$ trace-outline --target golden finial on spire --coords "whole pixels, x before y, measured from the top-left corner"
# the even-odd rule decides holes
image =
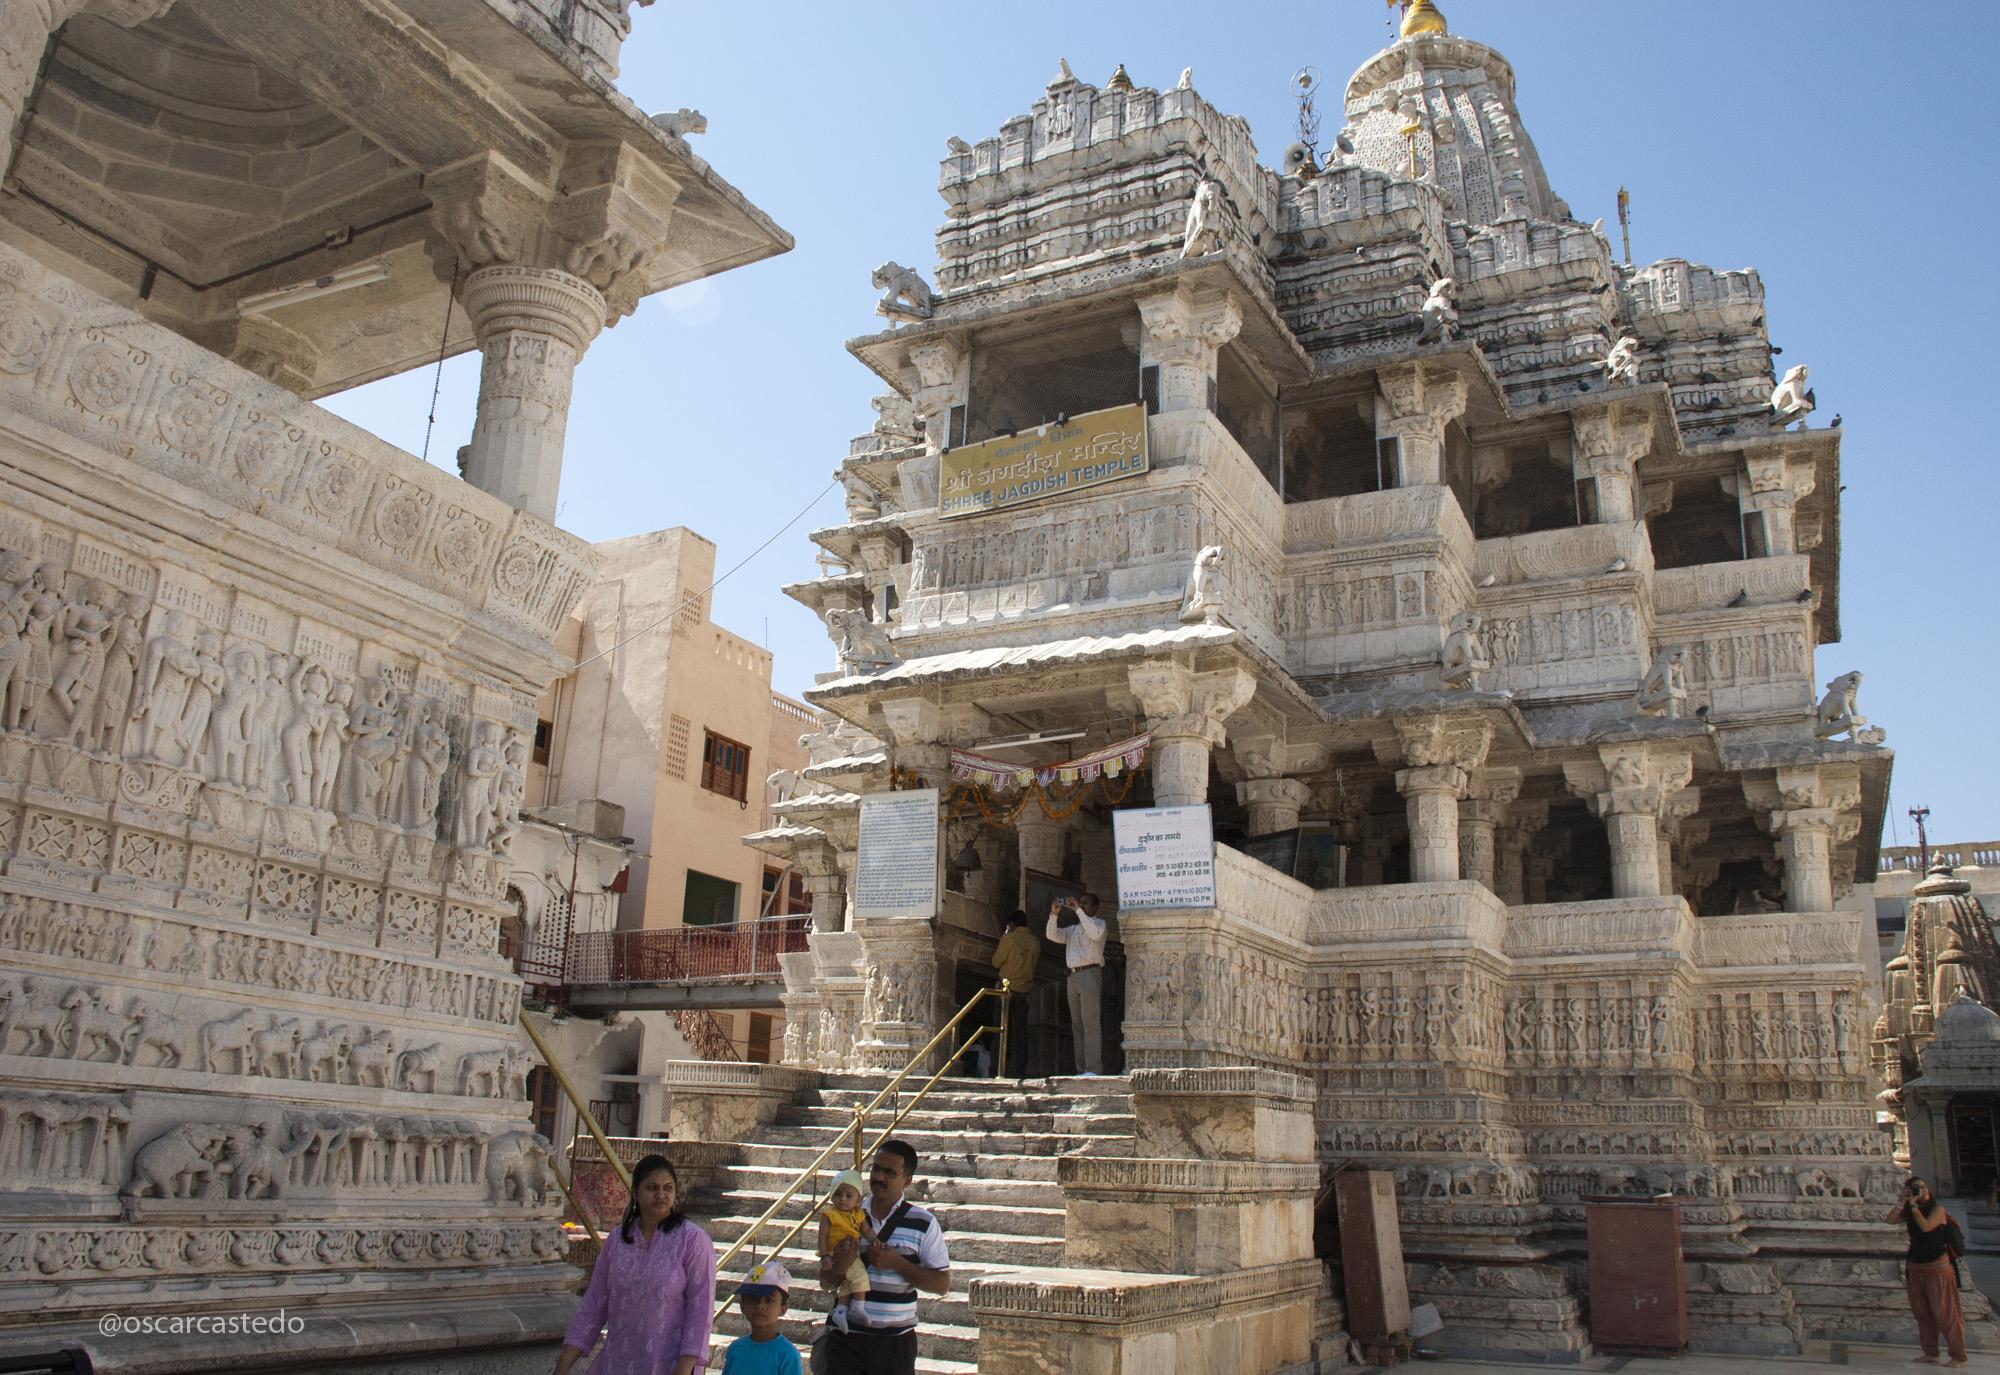
[[[1447,32],[1445,17],[1436,8],[1431,0],[1391,0],[1396,3],[1401,3],[1405,12],[1399,32],[1401,38],[1406,39],[1422,34],[1443,34]]]
[[[1109,79],[1105,89],[1113,91],[1129,91],[1134,89],[1134,84],[1126,70],[1125,66],[1121,61]]]

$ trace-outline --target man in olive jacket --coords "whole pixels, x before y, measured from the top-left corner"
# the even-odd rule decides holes
[[[1029,996],[1040,955],[1040,943],[1029,929],[1025,911],[1016,908],[1006,919],[1006,929],[994,952],[994,965],[999,975],[1008,985],[1006,1012],[1009,1039],[1005,1074],[1018,1080],[1026,1078],[1030,1058]]]

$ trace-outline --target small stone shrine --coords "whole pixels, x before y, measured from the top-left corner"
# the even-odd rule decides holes
[[[551,1339],[574,1308],[546,1142],[530,1128],[519,981],[499,942],[539,691],[564,667],[552,641],[594,573],[588,546],[552,525],[572,371],[588,342],[651,292],[783,250],[790,242],[670,131],[649,122],[610,86],[629,1],[46,0],[0,6],[0,144],[13,153],[0,204],[0,1095],[0,1354],[88,1344],[100,1370],[198,1369],[216,1349],[216,1336],[97,1333],[100,1317],[288,1312],[297,1325],[232,1337],[227,1357],[296,1371],[318,1361]],[[309,399],[474,348],[483,352],[477,419],[459,479],[324,412]]]
[[[1213,1324],[1147,1284],[1163,1270],[1214,1276],[1231,1322],[1269,1319],[1245,1371],[1300,1361],[1315,1323],[1309,1221],[1318,1172],[1355,1161],[1395,1172],[1412,1302],[1437,1305],[1447,1349],[1566,1360],[1587,1345],[1582,1200],[1599,1193],[1681,1194],[1697,1344],[1775,1353],[1811,1337],[1909,1341],[1899,1231],[1884,1224],[1902,1173],[1877,1122],[1870,1054],[1872,931],[1837,902],[1872,877],[1892,757],[1859,709],[1860,676],[1815,662],[1839,633],[1840,430],[1815,423],[1805,367],[1775,377],[1760,277],[1672,258],[1633,266],[1555,194],[1521,118],[1511,66],[1421,1],[1329,107],[1340,132],[1261,166],[1246,123],[1207,104],[1188,71],[1160,88],[1059,75],[995,136],[949,142],[934,285],[892,263],[876,275],[889,327],[849,345],[893,389],[843,464],[849,521],[814,533],[824,575],[787,590],[827,618],[843,664],[807,695],[825,715],[803,786],[755,843],[795,857],[817,896],[811,953],[786,956],[788,1064],[822,1072],[899,1067],[983,980],[1004,912],[1065,882],[1116,897],[1111,809],[1209,805],[1218,838],[1214,906],[1115,912],[1106,1037],[1129,1076],[1139,1155],[1062,1161],[1070,1263],[1104,1267],[1061,1291],[999,1278],[973,1285],[985,1370],[1062,1368],[1085,1329],[1137,1336]],[[910,785],[941,788],[943,892],[930,918],[877,917],[851,903],[863,796]],[[1049,963],[1036,1022],[1060,1035],[1060,969]],[[1151,1223],[1182,1215],[1195,1246],[1162,1245]],[[1251,1207],[1264,1242],[1227,1246]],[[1967,1293],[1978,1343],[1990,1344],[1983,1302]]]

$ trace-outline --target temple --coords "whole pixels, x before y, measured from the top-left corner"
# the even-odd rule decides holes
[[[815,900],[811,952],[787,956],[785,1077],[736,1076],[736,1097],[844,1091],[905,1063],[982,983],[1006,911],[1086,888],[1117,906],[1116,809],[1208,805],[1217,839],[1214,905],[1116,911],[1105,1019],[1113,1079],[1072,1086],[1133,1115],[1120,1144],[1092,1141],[1058,1161],[1061,1257],[972,1282],[981,1371],[1078,1368],[1109,1346],[1155,1370],[1282,1370],[1325,1348],[1341,1317],[1313,1267],[1312,1204],[1325,1173],[1350,1161],[1394,1171],[1412,1300],[1438,1306],[1445,1349],[1569,1360],[1587,1348],[1582,1199],[1602,1193],[1679,1193],[1697,1346],[1791,1352],[1808,1336],[1908,1340],[1898,1234],[1882,1222],[1901,1177],[1877,1118],[1869,1029],[1878,1011],[1874,925],[1853,890],[1873,879],[1892,756],[1858,709],[1859,676],[1815,657],[1839,636],[1840,430],[1816,423],[1806,368],[1775,369],[1759,275],[1672,258],[1634,266],[1557,195],[1523,123],[1508,61],[1447,27],[1427,0],[1346,85],[1340,135],[1260,166],[1247,123],[1206,103],[1189,72],[1156,89],[1118,71],[1099,88],[1062,69],[1022,115],[944,158],[934,278],[889,263],[875,275],[888,327],[848,345],[889,387],[843,464],[849,520],[814,533],[824,574],[786,590],[827,619],[842,662],[807,693],[823,720],[801,788],[753,842],[802,865]],[[929,916],[880,916],[855,893],[865,798],[938,788],[942,883]],[[1070,1071],[1056,961],[1037,984],[1038,1074]],[[1190,1274],[1206,1310],[1156,1279]]]

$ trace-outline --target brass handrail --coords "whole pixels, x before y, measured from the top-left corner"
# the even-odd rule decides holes
[[[814,1177],[852,1131],[855,1164],[858,1169],[863,1158],[862,1139],[868,1117],[880,1105],[971,1012],[989,998],[999,1000],[1002,1018],[998,1027],[982,1025],[967,1035],[876,1139],[873,1149],[879,1149],[896,1127],[909,1115],[957,1060],[979,1037],[997,1029],[1003,1051],[1007,1038],[1009,984],[1003,979],[998,987],[981,988],[907,1063],[865,1106],[855,1108],[852,1128],[844,1128],[775,1200],[726,1250],[717,1263],[717,1277],[725,1276],[728,1265],[772,1218],[796,1197],[803,1186]],[[780,1254],[816,1214],[810,1208],[769,1250],[770,1255]],[[725,1296],[717,1310],[718,1319],[727,1309],[731,1298]]]

